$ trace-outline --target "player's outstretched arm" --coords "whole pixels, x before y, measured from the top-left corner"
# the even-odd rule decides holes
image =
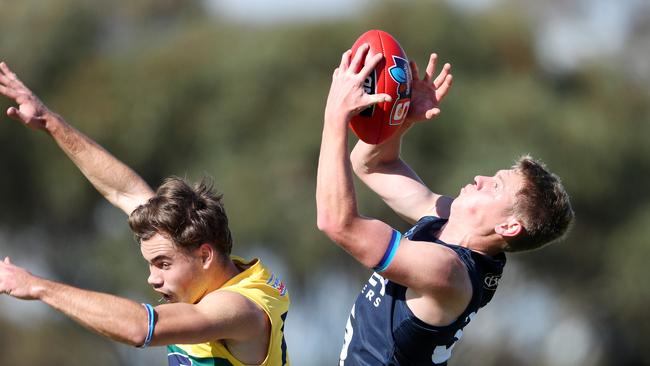
[[[109,294],[85,290],[37,277],[20,267],[13,265],[7,257],[0,264],[0,295],[5,294],[21,300],[40,300],[87,328],[112,340],[135,346],[143,346],[150,331],[148,310],[144,305],[128,299]],[[226,291],[215,291],[205,296],[198,304],[176,303],[160,305],[152,309],[153,320],[149,345],[190,344],[222,339],[247,340],[266,335],[268,328],[268,318],[258,306],[240,294]]]
[[[136,346],[143,345],[147,332],[147,311],[142,305],[130,300],[107,294],[92,292],[44,279],[33,275],[24,269],[11,263],[7,256],[0,264],[0,294],[5,294],[21,300],[40,300],[63,313],[85,327],[116,341]]]
[[[49,134],[66,154],[100,193],[112,204],[129,214],[138,206],[146,202],[153,194],[152,190],[143,179],[132,170],[91,139],[70,125],[60,116],[49,110],[32,91],[28,89],[4,62],[0,62],[0,93],[15,101],[18,107],[10,107],[7,111],[7,115],[30,128],[43,131]]]
[[[436,70],[437,54],[431,54],[425,74],[421,79],[416,63],[411,61],[413,79],[411,103],[406,121],[396,133],[384,142],[378,145],[367,144],[360,140],[356,145],[351,154],[352,165],[356,174],[364,183],[381,197],[391,208],[408,222],[413,223],[423,216],[429,214],[441,217],[448,217],[451,198],[439,195],[429,190],[417,175],[400,157],[401,142],[404,135],[417,121],[428,120],[437,117],[441,112],[439,104],[449,92],[452,82],[451,65],[447,63],[443,67],[440,73],[433,79]]]

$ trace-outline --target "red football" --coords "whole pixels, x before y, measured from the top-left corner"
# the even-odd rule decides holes
[[[362,141],[372,144],[379,144],[392,135],[400,126],[407,115],[410,103],[412,76],[407,56],[396,39],[386,32],[379,30],[370,30],[360,36],[352,46],[352,58],[360,45],[369,43],[371,54],[382,53],[384,57],[364,82],[364,89],[369,94],[375,94],[386,93],[392,97],[392,102],[379,103],[364,110],[358,115],[354,116],[350,122],[350,126],[354,132]]]

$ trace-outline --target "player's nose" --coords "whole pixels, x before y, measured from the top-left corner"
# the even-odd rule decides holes
[[[151,270],[149,275],[147,281],[153,288],[158,288],[162,286],[164,282],[161,275],[154,270]]]
[[[479,189],[483,186],[484,180],[485,177],[483,176],[478,175],[474,177],[474,182],[477,188],[478,189]]]

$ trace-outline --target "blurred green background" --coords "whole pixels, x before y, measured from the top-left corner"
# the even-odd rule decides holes
[[[650,4],[639,0],[529,1],[500,0],[396,1],[199,1],[155,0],[104,2],[97,0],[0,0],[0,56],[46,104],[140,173],[154,187],[170,174],[194,179],[209,175],[224,194],[235,239],[234,254],[262,257],[287,282],[294,301],[286,325],[288,347],[295,366],[333,365],[337,362],[348,311],[368,274],[315,228],[315,179],[323,111],[331,74],[341,55],[363,31],[376,28],[391,32],[423,71],[431,51],[453,64],[454,85],[438,120],[420,125],[404,139],[403,156],[433,190],[452,196],[477,174],[488,174],[510,165],[524,152],[544,160],[562,178],[572,197],[578,221],[566,241],[535,252],[512,255],[496,299],[469,326],[449,365],[650,365],[648,307],[650,296],[647,266],[650,255],[650,65]],[[3,115],[0,119],[0,257],[8,256],[34,273],[85,288],[122,295],[140,301],[156,300],[146,283],[147,269],[121,212],[106,203],[45,134],[28,130]],[[0,297],[0,365],[166,365],[164,349],[135,350],[95,336],[43,304]],[[361,213],[380,218],[402,230],[408,228],[373,195],[358,184]],[[11,104],[2,99],[3,111]]]

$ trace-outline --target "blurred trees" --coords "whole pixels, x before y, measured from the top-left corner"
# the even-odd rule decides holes
[[[591,312],[587,315],[605,334],[604,364],[650,364],[650,355],[644,346],[650,330],[643,320],[650,293],[643,281],[648,254],[650,196],[646,188],[650,185],[650,100],[648,87],[618,69],[615,63],[592,63],[571,74],[550,74],[538,64],[532,45],[532,31],[518,10],[501,6],[480,14],[461,14],[437,2],[388,2],[357,19],[335,23],[258,26],[231,23],[217,15],[207,15],[198,2],[163,1],[111,4],[95,1],[61,0],[45,2],[4,2],[0,20],[0,56],[53,109],[135,169],[154,187],[170,174],[196,179],[209,174],[224,193],[236,242],[235,252],[262,245],[287,260],[291,273],[285,274],[297,286],[316,264],[334,263],[344,257],[315,227],[314,187],[322,114],[331,74],[342,53],[362,31],[377,27],[393,33],[422,71],[432,50],[454,65],[454,86],[437,121],[422,124],[407,137],[402,154],[431,187],[452,196],[476,174],[487,174],[509,165],[523,152],[542,159],[562,177],[572,196],[578,222],[565,243],[519,256],[538,276],[568,293]],[[49,138],[3,118],[0,128],[1,157],[0,218],[0,251],[42,258],[53,278],[100,291],[147,294],[144,266],[121,213],[107,205]],[[69,333],[76,352],[93,349],[94,355],[110,353],[110,348],[73,325],[54,319],[38,328],[18,329],[3,320],[12,317],[0,311],[0,360],[4,363],[24,361],[25,349],[9,345],[30,342],[15,334],[28,334],[27,339],[50,339],[55,328]],[[367,191],[360,189],[362,211],[404,229],[404,225]],[[30,353],[30,364],[72,362],[48,349],[47,354]],[[116,357],[93,356],[97,364],[113,364]],[[494,359],[509,359],[506,353]]]

